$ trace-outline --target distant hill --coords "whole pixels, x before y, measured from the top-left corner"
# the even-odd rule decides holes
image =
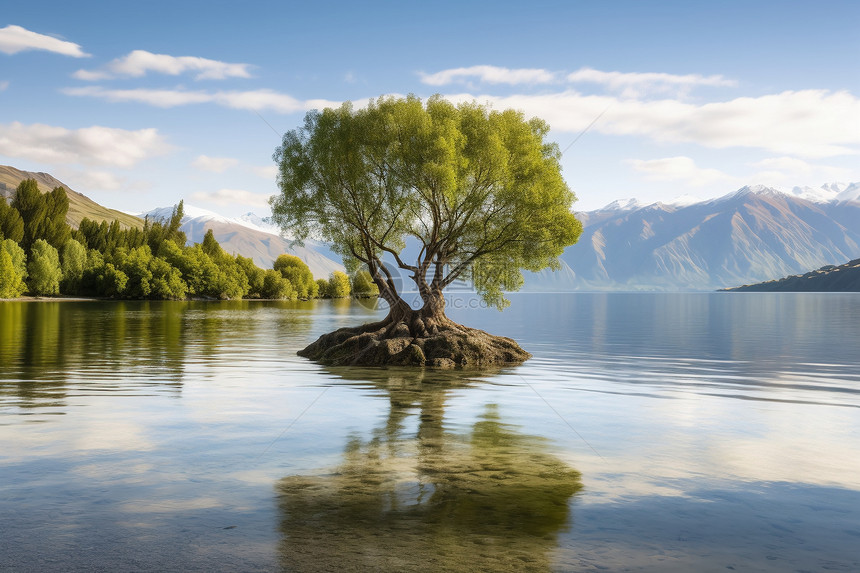
[[[123,227],[143,228],[143,220],[128,214],[104,207],[84,195],[73,190],[67,185],[47,173],[22,171],[13,167],[0,165],[0,195],[8,200],[14,197],[15,191],[20,182],[26,179],[33,179],[37,181],[40,191],[47,193],[57,187],[65,187],[69,201],[69,209],[66,219],[67,223],[74,228],[78,227],[81,221],[85,218],[96,221],[109,221],[118,220]]]
[[[585,227],[579,242],[566,250],[562,258],[575,274],[573,290],[711,290],[762,281],[805,272],[809,269],[860,257],[860,184],[826,185],[819,189],[797,188],[788,193],[761,186],[746,187],[720,198],[691,204],[655,204],[644,206],[635,201],[617,202],[599,210],[577,214]]]
[[[316,278],[327,278],[331,272],[345,270],[333,253],[320,243],[305,240],[305,247],[296,246],[289,240],[280,236],[276,228],[266,224],[259,218],[250,213],[240,218],[228,218],[209,211],[185,204],[184,206],[185,216],[182,220],[181,230],[186,233],[189,243],[202,242],[207,231],[211,229],[215,238],[226,252],[252,258],[256,264],[262,268],[272,268],[273,262],[278,256],[285,253],[297,256],[307,264]],[[152,220],[164,220],[169,218],[173,210],[172,206],[153,210],[140,215],[141,219],[148,216]]]
[[[840,266],[828,265],[802,275],[795,275],[776,280],[726,289],[722,290],[741,292],[860,292],[860,259],[856,259]]]

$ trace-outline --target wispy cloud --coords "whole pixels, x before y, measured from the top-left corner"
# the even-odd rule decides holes
[[[112,102],[136,102],[164,108],[168,108],[192,104],[208,103],[213,101],[213,95],[203,91],[140,89],[131,89],[123,90],[117,89],[111,90],[96,86],[75,88],[66,88],[60,91],[66,95],[92,97]]]
[[[40,124],[25,125],[18,122],[0,125],[0,155],[50,164],[78,164],[127,168],[132,167],[144,159],[166,153],[170,147],[156,129],[143,129],[135,131],[98,126],[71,130],[65,128]]]
[[[98,86],[66,88],[61,91],[67,95],[97,98],[112,102],[135,102],[165,108],[169,108],[193,104],[212,103],[226,107],[255,111],[271,110],[280,113],[292,113],[322,108],[339,106],[342,102],[318,99],[310,100],[299,100],[288,95],[270,90],[234,91],[208,91],[137,89],[108,89]]]
[[[9,81],[0,81],[0,92],[4,91],[9,87],[10,83]]]
[[[37,33],[16,25],[8,25],[4,28],[0,28],[0,51],[10,55],[29,50],[36,50],[47,51],[78,58],[91,56],[82,50],[80,45],[50,36]]]
[[[589,83],[601,85],[612,91],[620,92],[626,97],[637,97],[649,93],[664,93],[670,91],[678,91],[684,93],[697,86],[723,87],[736,87],[737,82],[719,75],[703,76],[699,74],[676,75],[665,73],[634,72],[628,73],[614,71],[610,72],[601,71],[586,67],[570,74],[566,78],[569,83]]]
[[[445,70],[431,74],[419,73],[422,83],[434,86],[441,86],[459,82],[467,82],[471,80],[492,84],[543,84],[552,82],[556,79],[553,73],[543,69],[536,69],[524,68],[514,69],[485,65],[466,67]]]
[[[737,82],[719,75],[704,76],[699,74],[676,75],[667,73],[634,72],[628,73],[614,71],[608,72],[585,67],[575,72],[565,75],[560,72],[553,72],[540,68],[518,68],[514,69],[487,65],[478,65],[444,70],[430,74],[420,72],[421,81],[426,85],[441,86],[457,83],[474,83],[520,85],[528,85],[558,83],[590,83],[600,85],[613,92],[620,92],[626,97],[637,97],[647,93],[665,93],[671,91],[685,93],[697,86],[724,87],[736,86]]]
[[[692,158],[682,156],[650,160],[628,160],[628,162],[636,171],[645,175],[647,179],[657,181],[678,182],[693,186],[705,186],[716,182],[732,180],[730,176],[716,169],[698,167]]]
[[[268,207],[269,194],[261,193],[256,193],[245,190],[224,188],[213,192],[197,192],[191,195],[194,201],[206,201],[220,205],[242,205],[252,207]]]
[[[269,166],[254,166],[249,168],[254,174],[263,179],[274,181],[278,174],[279,170],[277,165],[273,165]]]
[[[582,94],[572,90],[550,94],[499,96],[460,94],[447,96],[456,101],[476,100],[489,103],[497,109],[513,108],[522,110],[526,115],[544,118],[555,131],[577,133],[583,130],[600,114],[609,108],[605,114],[591,129],[595,132],[607,134],[645,137],[655,141],[673,143],[693,143],[712,148],[742,147],[763,149],[774,153],[802,157],[823,157],[860,154],[860,131],[856,118],[860,117],[860,98],[844,91],[811,90],[791,91],[757,97],[747,97],[703,104],[693,104],[674,99],[644,100]]]
[[[218,80],[230,78],[249,78],[251,65],[242,63],[228,63],[199,57],[187,56],[178,57],[164,54],[156,54],[143,50],[135,50],[125,56],[111,61],[102,68],[95,70],[79,70],[72,75],[78,79],[90,81],[108,79],[118,77],[141,77],[151,72],[175,76],[190,72],[196,74],[195,79],[200,80],[211,79]]]
[[[827,165],[815,164],[793,157],[784,156],[765,159],[749,164],[758,170],[749,180],[769,185],[796,184],[805,182],[816,183],[828,180],[840,179],[851,176],[851,170]]]
[[[55,175],[68,184],[74,189],[81,192],[94,191],[113,191],[127,189],[128,185],[126,179],[108,171],[95,170],[90,168],[80,169],[65,167],[58,167],[55,171]]]
[[[192,166],[200,170],[217,173],[221,173],[239,164],[237,159],[225,157],[211,157],[204,155],[200,155],[192,162]]]
[[[810,158],[860,154],[860,131],[856,118],[860,117],[860,98],[846,91],[803,90],[705,103],[692,103],[675,98],[651,99],[632,98],[615,95],[585,95],[570,89],[553,93],[501,95],[446,94],[451,101],[477,101],[490,104],[497,109],[521,109],[526,115],[545,119],[556,133],[579,133],[601,115],[590,131],[609,135],[635,136],[666,143],[691,143],[718,149],[737,147],[762,149],[775,154]],[[119,90],[90,86],[62,90],[68,95],[97,98],[115,102],[136,102],[165,108],[204,103],[259,112],[267,110],[287,114],[338,106],[342,102],[320,99],[300,100],[287,94],[270,90],[230,91],[129,89]],[[354,106],[364,106],[367,100],[356,100]]]

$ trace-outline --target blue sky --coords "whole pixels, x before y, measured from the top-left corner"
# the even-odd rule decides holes
[[[350,100],[358,105],[384,94],[444,95],[457,101],[475,99],[499,109],[512,107],[549,121],[552,139],[564,150],[564,177],[580,199],[574,208],[587,211],[628,196],[650,202],[688,195],[702,199],[726,194],[744,185],[761,183],[786,188],[860,179],[860,1],[583,2],[331,2],[299,3],[287,2],[32,2],[7,3],[0,14],[0,164],[50,173],[104,205],[135,213],[184,201],[232,217],[250,211],[267,215],[266,198],[276,192],[273,152],[282,132],[299,126],[307,110]]]

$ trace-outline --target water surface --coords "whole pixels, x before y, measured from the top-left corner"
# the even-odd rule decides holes
[[[448,313],[460,322],[516,338],[535,357],[520,367],[480,373],[422,373],[406,370],[323,368],[294,355],[324,331],[377,318],[381,312],[348,301],[284,302],[0,302],[0,571],[195,570],[327,571],[332,570],[509,571],[783,571],[860,571],[860,352],[860,295],[718,293],[517,295],[505,313],[478,308],[474,300],[452,294]]]

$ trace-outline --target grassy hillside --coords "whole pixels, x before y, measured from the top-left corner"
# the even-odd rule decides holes
[[[71,227],[77,228],[82,219],[87,218],[96,221],[109,221],[118,220],[124,228],[143,228],[143,220],[125,213],[104,207],[85,196],[73,190],[67,185],[47,173],[22,171],[13,167],[0,165],[0,195],[7,197],[12,197],[18,184],[25,179],[35,179],[43,193],[48,192],[57,187],[62,187],[66,189],[70,205],[66,220]]]

